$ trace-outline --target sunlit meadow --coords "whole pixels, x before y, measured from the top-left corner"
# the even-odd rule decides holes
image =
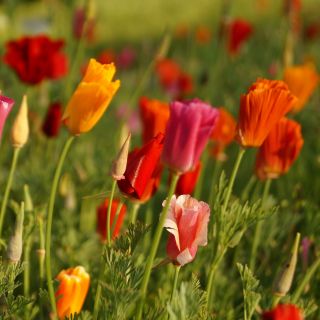
[[[196,1],[168,0],[131,1],[75,0],[9,0],[0,2],[0,256],[0,319],[83,319],[148,319],[287,320],[320,319],[320,265],[319,246],[320,218],[320,98],[319,91],[320,45],[320,0],[200,0]]]

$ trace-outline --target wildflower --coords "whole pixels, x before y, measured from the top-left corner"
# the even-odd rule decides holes
[[[192,194],[197,183],[198,178],[202,167],[201,162],[198,162],[198,163],[193,170],[187,172],[181,175],[180,176],[178,181],[177,184],[175,192],[176,195],[188,194]]]
[[[42,126],[42,130],[45,135],[49,138],[52,138],[58,136],[61,127],[62,121],[61,123],[62,115],[62,108],[60,103],[59,102],[55,102],[49,106],[48,110],[43,123]]]
[[[257,155],[256,164],[256,174],[261,180],[278,178],[281,175],[285,174],[290,168],[298,156],[303,145],[303,139],[301,133],[301,126],[296,121],[285,118],[282,118],[272,129],[267,137],[261,146]]]
[[[224,150],[235,138],[236,122],[232,115],[224,108],[220,107],[219,109],[219,114],[218,118],[211,135],[210,139],[213,144],[211,151],[212,155],[217,159],[223,161],[226,157]]]
[[[297,306],[290,304],[278,304],[273,310],[267,311],[262,314],[262,320],[303,320],[303,316],[301,311]]]
[[[170,234],[167,243],[167,254],[174,263],[182,266],[192,261],[195,257],[198,247],[199,246],[207,246],[207,229],[210,213],[210,207],[204,202],[200,201],[200,202],[188,195],[182,195],[176,198],[175,194],[171,199],[168,215],[165,221],[164,226]]]
[[[5,63],[11,67],[16,73],[20,79],[22,81],[28,84],[34,85],[39,83],[46,79],[57,79],[63,76],[67,73],[67,57],[60,51],[64,45],[64,40],[52,40],[46,36],[42,35],[32,37],[24,37],[18,40],[10,41],[6,44],[7,50],[4,57]]]
[[[122,193],[132,199],[142,202],[147,201],[154,193],[157,189],[160,181],[161,167],[159,163],[160,157],[163,147],[164,134],[160,133],[140,148],[129,152],[126,170],[124,174],[125,179],[117,180],[118,186]]]
[[[13,99],[3,96],[0,92],[0,142],[1,140],[2,134],[5,122],[14,104],[15,103]]]
[[[303,108],[315,89],[319,81],[319,77],[315,67],[312,63],[308,63],[303,65],[297,66],[287,67],[284,72],[284,80],[287,84],[291,92],[298,98],[297,102],[293,105],[292,111],[297,112]]]
[[[88,291],[90,282],[90,276],[81,265],[76,267],[63,270],[58,274],[57,279],[60,283],[55,295],[57,299],[57,310],[59,319],[65,319],[65,318],[80,312]]]
[[[238,53],[241,48],[241,47],[245,42],[251,35],[253,31],[253,27],[252,26],[248,21],[241,19],[235,19],[229,24],[228,29],[228,35],[229,33],[228,42],[228,50],[230,54],[234,55]]]
[[[84,77],[71,98],[62,117],[62,121],[73,135],[77,135],[89,131],[97,123],[104,113],[120,85],[120,81],[118,80],[111,82],[116,70],[114,64],[102,65],[95,60],[91,59]]]
[[[170,169],[180,173],[184,173],[193,169],[198,162],[203,151],[208,141],[218,117],[218,111],[214,108],[198,99],[195,99],[190,101],[184,102],[175,101],[170,104],[170,116],[167,127],[162,158],[163,161]]]
[[[20,108],[17,114],[11,129],[11,139],[12,145],[16,148],[20,148],[24,146],[28,139],[29,135],[28,111],[27,97],[28,96],[24,95],[22,101]]]
[[[112,229],[112,237],[115,238],[117,237],[119,233],[121,228],[126,214],[127,208],[125,204],[121,204],[119,200],[113,199],[111,207],[110,226],[111,231]],[[110,201],[107,197],[102,204],[97,208],[97,232],[100,234],[101,240],[106,240],[106,226],[107,214]],[[120,204],[122,209],[119,208]],[[116,216],[117,212],[119,214]]]
[[[258,79],[249,89],[247,93],[241,96],[240,103],[239,118],[237,128],[237,133],[236,138],[240,145],[244,147],[260,147],[273,127],[286,113],[290,111],[298,99],[290,93],[287,85],[283,81],[277,80]]]
[[[210,29],[208,27],[204,26],[200,26],[196,28],[195,37],[196,37],[196,41],[200,44],[206,44],[210,42],[212,38],[212,33]]]
[[[166,127],[169,117],[170,112],[168,104],[155,99],[149,99],[146,97],[141,97],[140,102],[140,114],[143,126],[142,127],[142,137],[143,143],[147,142],[159,133],[165,133]]]

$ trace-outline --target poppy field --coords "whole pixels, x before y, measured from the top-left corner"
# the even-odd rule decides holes
[[[179,0],[126,1],[72,0],[13,1],[0,1],[0,256],[0,319],[70,319],[86,320],[109,319],[140,319],[287,320],[320,319],[320,264],[319,245],[320,223],[320,91],[320,0],[215,0],[199,0],[198,6]]]

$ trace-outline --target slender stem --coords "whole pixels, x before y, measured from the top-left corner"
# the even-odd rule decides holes
[[[37,254],[38,252],[39,270],[39,288],[43,290],[44,279],[45,275],[44,271],[45,253],[45,240],[44,235],[43,220],[42,216],[38,216],[39,234],[39,248]],[[39,300],[40,318],[43,319],[43,310],[42,299],[41,296]]]
[[[104,268],[103,259],[101,256],[101,265],[99,274],[99,278],[98,282],[97,289],[94,301],[93,318],[93,320],[97,320],[98,318],[100,304],[101,294],[102,289],[101,282],[104,272]]]
[[[131,223],[135,224],[134,223],[136,222],[139,209],[141,204],[137,202],[136,202],[132,204],[131,219]]]
[[[111,212],[112,204],[114,196],[116,184],[117,181],[114,179],[113,178],[111,193],[110,195],[108,208],[107,215],[106,223],[107,237],[107,243],[110,244],[111,242]]]
[[[140,291],[140,301],[138,306],[137,315],[137,320],[141,320],[147,291],[148,284],[154,259],[156,255],[159,244],[163,229],[163,226],[166,218],[170,203],[170,201],[173,195],[179,178],[179,174],[174,173],[171,181],[165,206],[160,216],[159,222],[156,229],[151,247],[148,257],[145,270],[143,277],[141,286]]]
[[[20,148],[14,148],[13,158],[9,174],[5,191],[3,199],[1,206],[0,217],[0,237],[1,239],[3,225],[7,204],[9,197],[12,183],[15,170],[16,167],[19,154]]]
[[[111,226],[111,234],[113,234],[115,229],[117,220],[119,216],[120,212],[122,208],[125,203],[124,204],[125,200],[124,202],[119,202],[119,203],[116,210],[115,216],[113,220],[113,222]]]
[[[277,295],[274,295],[273,298],[272,304],[272,308],[275,308],[279,303],[281,299],[281,297]]]
[[[147,207],[145,217],[145,224],[149,226],[150,225],[152,225],[153,220],[152,207],[152,203],[150,200],[147,205]],[[143,248],[144,246],[144,252],[147,252],[148,249],[151,241],[150,242],[151,234],[151,230],[148,231],[144,238],[144,243]]]
[[[251,251],[250,258],[249,266],[251,271],[254,272],[256,260],[257,251],[259,244],[260,240],[263,221],[261,220],[256,223],[256,226],[253,239]],[[272,179],[268,179],[265,183],[263,193],[261,205],[262,210],[265,210],[266,201],[269,194],[270,187]]]
[[[240,197],[243,202],[247,200],[249,196],[250,191],[251,192],[254,185],[256,181],[256,177],[253,175],[252,175],[249,180],[249,181],[246,185],[242,192],[241,197]]]
[[[302,280],[292,296],[292,300],[291,298],[292,303],[297,303],[303,291],[307,284],[308,284],[315,273],[320,266],[320,256],[310,267],[307,271],[302,279]]]
[[[51,306],[53,314],[53,319],[57,319],[57,314],[54,290],[52,282],[51,257],[51,235],[53,215],[55,200],[58,184],[61,174],[63,164],[69,149],[74,139],[74,136],[70,136],[66,142],[63,149],[59,159],[58,164],[56,169],[51,187],[50,196],[48,205],[47,218],[47,222],[45,242],[45,248],[46,256],[45,260],[46,264],[46,274],[47,284]]]
[[[213,171],[211,179],[211,183],[210,192],[208,200],[208,203],[209,205],[211,209],[213,205],[213,200],[215,192],[215,187],[218,175],[219,172],[222,165],[222,162],[218,160],[215,160],[214,165]]]
[[[207,165],[209,157],[209,153],[207,149],[206,149],[203,154],[202,159],[202,169],[200,170],[200,174],[197,182],[194,194],[194,198],[199,199],[201,198],[202,189],[203,185],[203,180]]]
[[[24,297],[29,298],[30,290],[30,255],[32,243],[32,235],[29,235],[29,236],[25,243],[24,250],[24,264],[23,277],[23,281]]]
[[[179,273],[181,266],[175,266],[175,270],[174,279],[173,285],[170,298],[170,303],[172,303],[173,298],[175,294],[177,286]]]
[[[207,286],[207,307],[209,311],[211,305],[213,285],[213,281],[215,273],[217,269],[221,262],[226,250],[225,248],[219,248],[220,234],[220,227],[219,218],[216,221],[216,238],[215,253],[215,257],[211,266],[211,269],[209,274],[209,278]],[[245,152],[245,149],[240,147],[231,175],[227,188],[226,195],[224,202],[222,206],[220,215],[223,216],[225,215],[229,202],[236,176],[243,156]],[[221,251],[219,255],[220,249]]]

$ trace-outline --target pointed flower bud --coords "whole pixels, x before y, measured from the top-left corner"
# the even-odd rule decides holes
[[[1,139],[3,129],[6,119],[10,112],[14,104],[14,100],[11,99],[7,97],[1,95],[1,91],[0,94],[0,141]]]
[[[297,262],[299,245],[300,239],[300,233],[297,233],[294,244],[292,249],[291,256],[289,260],[286,264],[277,282],[275,287],[274,294],[281,297],[285,296],[287,294],[291,287],[296,267]]]
[[[10,262],[15,263],[19,262],[22,254],[23,241],[22,239],[23,233],[24,211],[24,202],[22,202],[21,205],[20,210],[17,216],[16,221],[14,232],[9,241],[9,243],[7,251],[7,256]]]
[[[112,164],[111,173],[112,177],[116,180],[120,180],[125,178],[124,176],[125,170],[126,172],[127,161],[131,137],[131,133],[129,133],[116,158],[113,162]]]
[[[12,127],[11,132],[11,139],[13,147],[18,148],[19,148],[23,147],[26,142],[27,142],[29,134],[28,112],[27,96],[25,95],[24,94],[20,108],[17,114]]]

